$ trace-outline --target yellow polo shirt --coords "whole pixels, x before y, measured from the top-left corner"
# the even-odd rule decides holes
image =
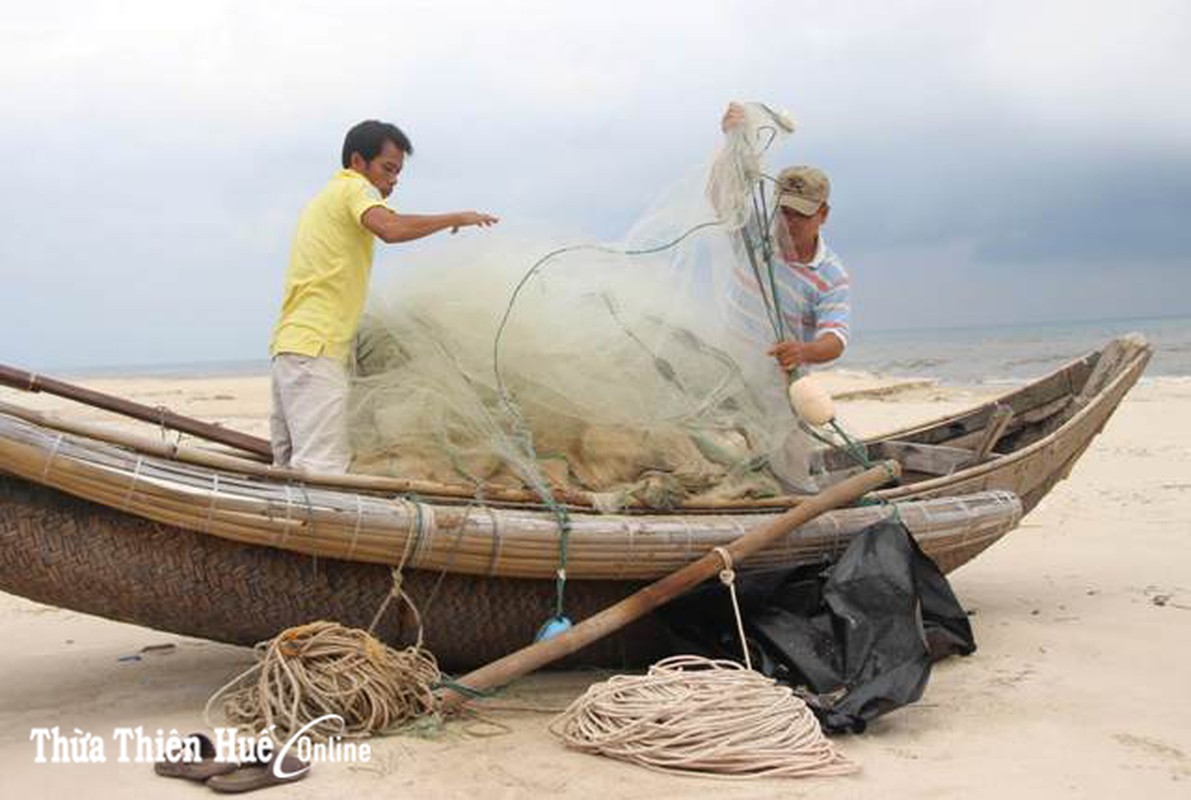
[[[373,258],[374,236],[361,222],[362,215],[370,208],[385,205],[379,191],[361,174],[348,168],[336,173],[327,185],[306,207],[300,216],[286,276],[282,310],[270,343],[270,355],[286,353],[347,359],[364,305]]]

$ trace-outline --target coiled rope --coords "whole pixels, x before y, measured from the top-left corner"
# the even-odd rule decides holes
[[[804,701],[787,688],[753,670],[736,591],[733,559],[725,547],[714,548],[725,566],[718,577],[728,587],[745,665],[727,660],[714,660],[692,655],[674,656],[655,663],[644,676],[615,676],[604,683],[596,684],[550,724],[550,731],[572,749],[609,756],[659,771],[677,773],[695,772],[725,778],[833,776],[856,772],[858,765],[838,752],[823,735],[817,720]]]
[[[381,643],[364,630],[348,628],[333,622],[319,621],[287,629],[273,639],[258,646],[258,663],[217,692],[208,703],[207,715],[215,701],[235,685],[240,686],[225,697],[222,709],[230,723],[257,733],[275,725],[276,735],[285,736],[330,713],[343,717],[343,728],[309,730],[312,741],[334,734],[349,737],[360,737],[391,730],[426,715],[434,715],[437,703],[432,689],[441,677],[433,656],[418,644],[398,651]]]
[[[419,612],[402,587],[401,567],[394,569],[392,589],[378,609],[368,630],[349,628],[334,622],[318,621],[286,629],[277,636],[256,646],[257,663],[215,692],[208,701],[203,716],[210,726],[212,708],[222,698],[222,712],[232,724],[255,733],[275,727],[276,735],[285,736],[330,713],[343,718],[342,728],[309,730],[311,740],[325,739],[330,734],[356,738],[393,730],[425,717],[438,718],[438,702],[434,691],[443,679],[434,656],[423,647],[423,629]],[[387,646],[371,635],[392,599],[399,598],[413,611],[418,632],[415,643],[400,650]]]
[[[839,752],[823,735],[817,720],[806,704],[787,687],[731,661],[685,655],[665,659],[652,666],[646,675],[619,675],[593,686],[549,725],[550,731],[572,749],[608,756],[662,772],[688,774],[693,772],[719,778],[796,777],[845,775],[858,771],[858,765]]]

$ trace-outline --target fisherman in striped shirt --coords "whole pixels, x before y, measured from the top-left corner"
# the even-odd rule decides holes
[[[775,193],[778,212],[773,225],[774,264],[754,271],[749,264],[738,264],[727,298],[735,331],[768,351],[785,370],[833,361],[843,353],[848,341],[850,312],[849,279],[842,262],[827,245],[820,231],[829,216],[830,181],[821,170],[806,165],[787,168],[778,175]],[[731,103],[722,121],[724,132],[743,122],[743,108]]]

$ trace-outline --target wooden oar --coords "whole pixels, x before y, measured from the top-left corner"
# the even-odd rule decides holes
[[[632,595],[555,636],[535,643],[501,658],[458,679],[457,683],[463,687],[480,692],[491,690],[538,669],[614,632],[682,594],[723,570],[726,566],[720,554],[713,549],[696,561],[641,589]],[[732,564],[739,564],[781,536],[832,509],[850,502],[900,475],[900,467],[896,461],[884,461],[805,500],[792,509],[757,527],[725,547]],[[451,707],[470,698],[462,693],[445,688],[439,696],[445,706]]]
[[[23,391],[48,393],[196,436],[271,460],[272,454],[270,443],[264,439],[179,414],[162,407],[153,407],[47,377],[0,364],[0,383]]]

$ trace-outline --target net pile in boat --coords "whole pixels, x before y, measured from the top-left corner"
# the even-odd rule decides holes
[[[779,239],[781,216],[755,202],[769,184],[760,170],[763,151],[782,131],[763,106],[749,106],[748,123],[729,133],[713,164],[677,188],[635,225],[619,245],[565,246],[544,236],[498,234],[404,258],[399,278],[389,290],[378,284],[359,337],[350,415],[355,471],[470,485],[532,488],[546,499],[559,488],[592,492],[606,511],[634,502],[668,510],[681,502],[765,497],[817,487],[808,473],[811,446],[795,426],[785,398],[785,376],[766,352],[768,343],[747,340],[727,301],[731,282],[757,278],[741,260],[740,238]]]

